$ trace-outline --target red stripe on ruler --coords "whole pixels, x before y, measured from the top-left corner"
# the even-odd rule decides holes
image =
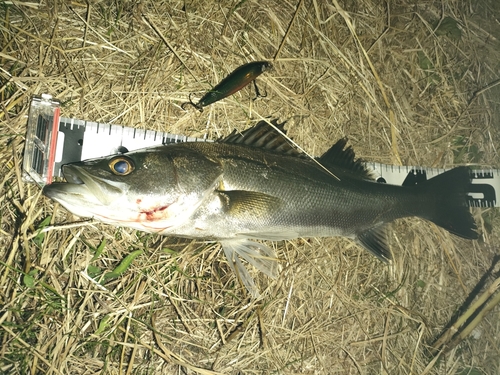
[[[57,141],[59,130],[60,108],[58,107],[54,109],[54,114],[52,127],[50,144],[48,165],[46,179],[46,184],[52,183],[55,163]]]

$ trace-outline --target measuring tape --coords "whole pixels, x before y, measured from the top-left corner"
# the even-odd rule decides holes
[[[60,102],[49,95],[43,94],[32,99],[29,113],[25,151],[23,161],[23,175],[26,181],[35,182],[41,186],[63,179],[61,168],[64,164],[136,150],[142,148],[180,142],[205,141],[205,139],[149,130],[146,130],[70,118],[60,117]]]
[[[470,173],[471,183],[468,188],[467,205],[471,207],[500,207],[500,201],[496,198],[500,192],[500,169],[481,170],[471,169]],[[372,170],[377,182],[386,183],[396,185],[412,185],[416,183],[425,181],[450,169],[404,166],[396,166],[369,162],[365,164],[368,169]]]
[[[23,174],[25,181],[34,182],[42,186],[63,179],[61,168],[64,164],[126,152],[148,147],[182,142],[209,141],[204,138],[198,138],[150,130],[146,130],[70,118],[60,117],[60,102],[50,95],[44,94],[32,99],[29,114],[25,150],[23,162]],[[500,207],[500,201],[496,198],[500,192],[500,169],[478,170],[472,169],[467,201],[468,205],[474,207]],[[448,170],[444,169],[403,166],[396,166],[370,162],[365,165],[373,173],[377,182],[398,185],[411,185],[424,181]]]

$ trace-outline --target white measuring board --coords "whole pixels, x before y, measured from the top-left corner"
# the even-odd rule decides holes
[[[498,197],[500,193],[500,169],[471,169],[471,183],[468,190],[468,197],[467,202],[469,206],[476,207],[500,207],[500,201]],[[448,170],[443,168],[432,168],[412,166],[398,166],[369,162],[364,164],[372,171],[377,182],[398,185],[410,185],[427,180],[440,174]]]
[[[139,129],[70,118],[60,117],[60,103],[48,94],[33,98],[30,108],[23,165],[25,181],[35,182],[41,186],[63,179],[61,168],[64,164],[126,152],[148,147],[180,142],[209,141],[205,139],[144,129]],[[471,181],[467,201],[469,206],[480,207],[500,207],[500,200],[496,197],[500,196],[500,170],[496,169],[483,170],[471,169]],[[367,168],[371,170],[377,182],[398,185],[410,185],[424,181],[446,171],[446,169],[406,166],[396,166],[377,163],[366,163]]]
[[[28,125],[23,163],[23,175],[26,181],[35,182],[42,186],[63,178],[61,170],[62,165],[74,162],[116,154],[148,147],[180,142],[206,141],[202,138],[197,138],[163,132],[121,126],[70,118],[60,117],[59,102],[48,95],[33,98],[28,118]]]

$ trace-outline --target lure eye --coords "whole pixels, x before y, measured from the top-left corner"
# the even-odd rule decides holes
[[[121,176],[125,176],[131,173],[134,169],[135,168],[133,162],[128,158],[121,156],[120,156],[113,159],[109,162],[109,166],[112,172],[116,175]]]

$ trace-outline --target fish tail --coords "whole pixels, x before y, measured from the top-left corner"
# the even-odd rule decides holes
[[[477,227],[473,217],[469,209],[466,204],[466,199],[469,185],[471,180],[469,167],[458,167],[436,176],[417,186],[424,194],[426,202],[421,205],[422,211],[418,216],[428,220],[454,234],[467,239],[478,239]]]

